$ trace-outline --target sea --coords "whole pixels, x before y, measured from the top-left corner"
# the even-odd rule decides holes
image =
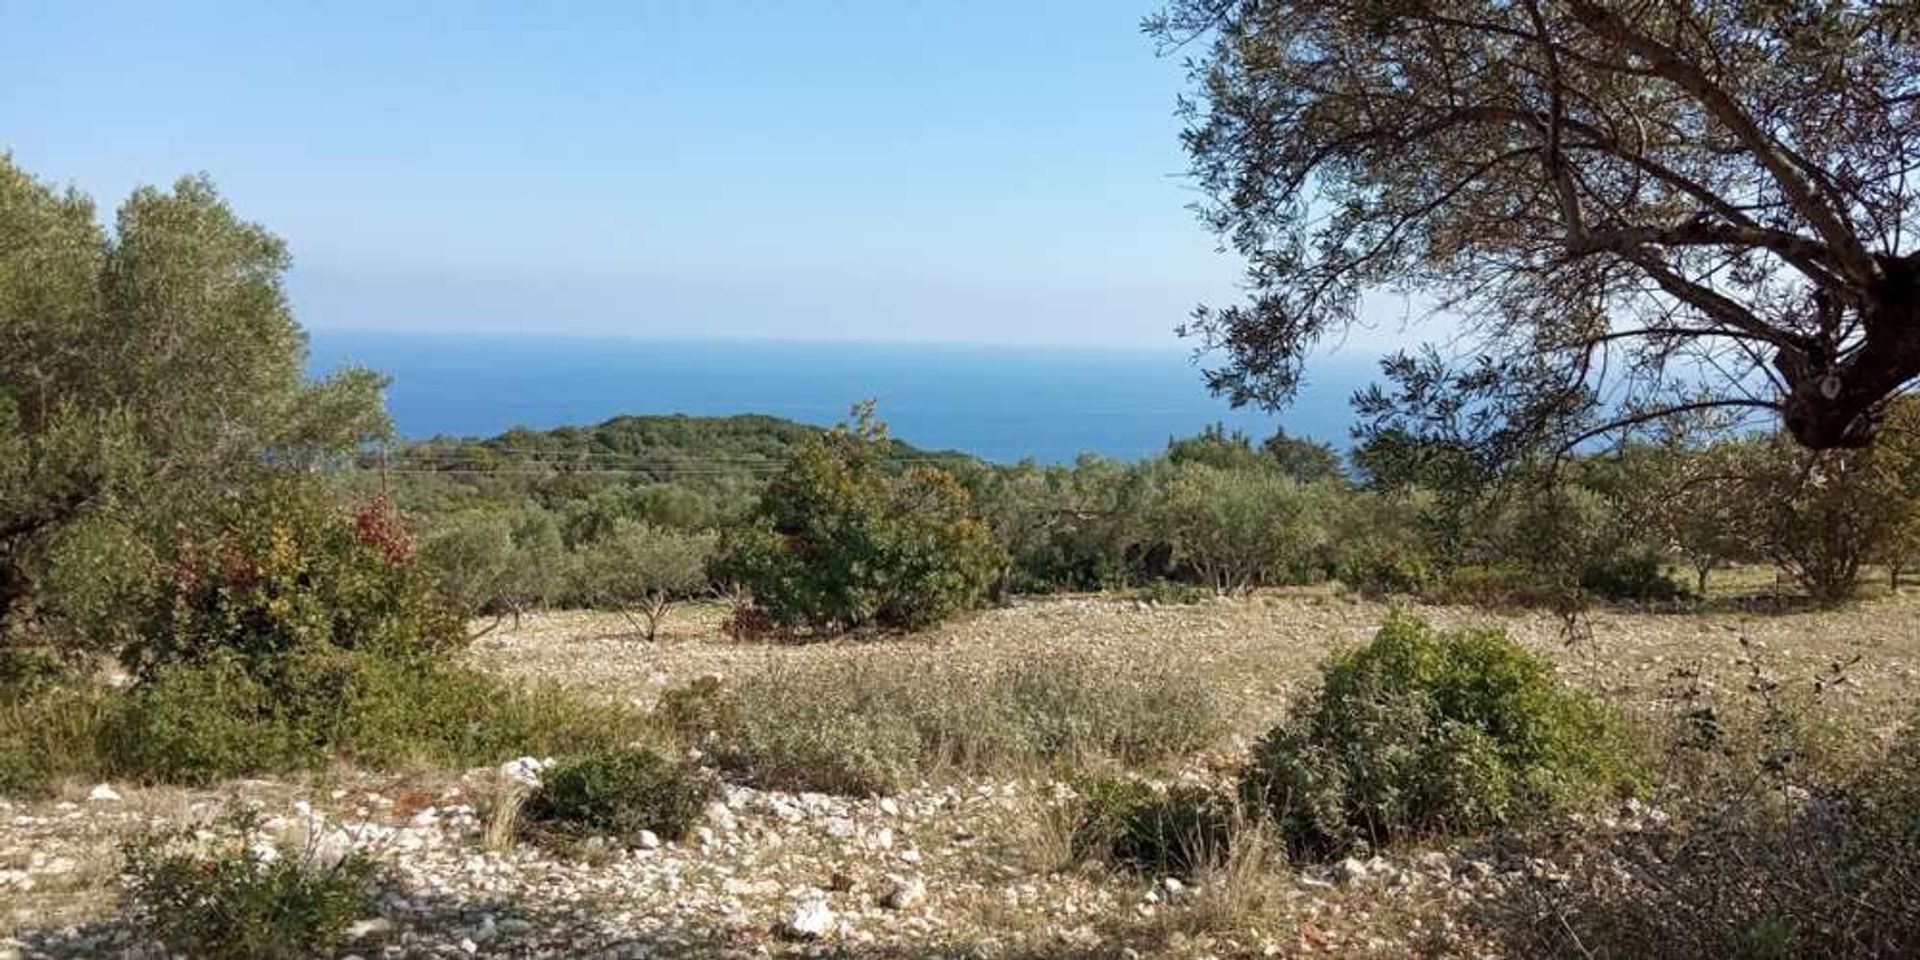
[[[1290,433],[1346,446],[1352,417],[1348,398],[1375,376],[1376,359],[1334,355],[1315,365],[1297,401],[1281,414],[1233,407],[1208,392],[1190,347],[1176,340],[1161,348],[637,339],[319,329],[310,332],[310,367],[318,375],[348,364],[375,368],[392,379],[387,401],[400,435],[411,440],[437,436],[487,437],[517,426],[536,429],[598,423],[618,415],[762,413],[825,426],[842,420],[859,401],[872,400],[895,436],[924,449],[963,451],[994,462],[1070,463],[1084,453],[1134,461],[1161,452],[1172,437],[1191,435],[1216,422],[1260,440],[1282,425]]]

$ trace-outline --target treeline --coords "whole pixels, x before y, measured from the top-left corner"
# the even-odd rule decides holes
[[[1364,593],[1412,595],[1439,602],[1576,607],[1594,600],[1670,601],[1705,592],[1714,571],[1733,564],[1772,564],[1815,599],[1834,602],[1853,595],[1869,565],[1880,564],[1894,581],[1920,549],[1920,439],[1913,403],[1901,403],[1872,451],[1811,454],[1774,437],[1746,436],[1647,443],[1499,469],[1445,445],[1384,433],[1344,457],[1329,445],[1279,433],[1260,443],[1217,427],[1170,442],[1162,455],[1134,463],[1087,456],[1069,466],[997,465],[954,454],[927,455],[887,437],[870,416],[826,437],[871,435],[858,455],[843,441],[833,462],[896,478],[931,470],[951,477],[964,501],[949,508],[980,521],[997,548],[966,563],[991,566],[980,593],[1001,599],[1019,593],[1140,589],[1162,596],[1241,593],[1259,587],[1336,581]],[[592,429],[562,431],[563,444],[526,431],[452,449],[485,450],[499,459],[483,470],[454,466],[387,477],[404,507],[426,518],[423,551],[448,591],[474,612],[512,613],[538,606],[597,606],[641,612],[648,633],[673,598],[749,592],[725,557],[766,506],[767,483],[814,469],[793,466],[823,435],[816,429],[768,418],[622,418]],[[787,491],[787,516],[771,523],[789,537],[807,526]],[[808,508],[834,516],[856,509],[827,498]],[[874,506],[867,532],[882,526],[885,510]],[[568,449],[563,459],[528,451]],[[668,441],[634,442],[644,431]]]

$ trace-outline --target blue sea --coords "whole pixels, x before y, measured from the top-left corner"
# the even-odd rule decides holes
[[[843,419],[854,402],[872,398],[895,436],[926,449],[956,449],[998,462],[1068,463],[1084,452],[1135,460],[1162,451],[1170,437],[1192,434],[1217,421],[1261,440],[1283,422],[1289,432],[1345,445],[1352,416],[1347,398],[1376,371],[1372,358],[1330,357],[1318,364],[1297,403],[1280,416],[1232,407],[1208,393],[1188,347],[1175,341],[1160,349],[802,342],[662,340],[321,330],[311,331],[311,369],[322,374],[343,364],[367,365],[392,377],[388,404],[402,437],[490,436],[515,426],[534,428],[593,424],[621,414],[769,414],[825,426]]]

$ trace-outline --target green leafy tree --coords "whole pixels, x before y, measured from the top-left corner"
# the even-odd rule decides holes
[[[1912,172],[1920,158],[1913,78],[1920,73],[1920,8],[1911,3],[1718,0],[1457,0],[1445,3],[1368,0],[1174,0],[1147,26],[1165,45],[1189,52],[1195,94],[1185,137],[1210,227],[1247,260],[1246,303],[1201,311],[1189,329],[1228,355],[1209,382],[1236,402],[1283,403],[1293,395],[1314,345],[1351,327],[1366,293],[1387,287],[1416,294],[1437,313],[1471,317],[1472,353],[1488,358],[1443,392],[1482,395],[1508,430],[1560,440],[1647,423],[1670,413],[1710,408],[1771,411],[1798,445],[1819,449],[1868,445],[1890,399],[1920,376],[1920,245]]]
[[[715,570],[719,577],[748,587],[756,605],[778,624],[831,633],[870,625],[898,629],[921,629],[980,602],[1002,567],[1005,553],[976,514],[967,490],[942,469],[918,466],[895,472],[887,461],[891,443],[869,404],[856,408],[856,419],[800,446],[762,494],[750,524],[731,533]]]
[[[1153,512],[1156,528],[1172,549],[1172,561],[1187,568],[1221,595],[1240,594],[1260,585],[1308,576],[1324,541],[1324,521],[1309,490],[1269,468],[1234,470],[1192,462],[1173,466]]]
[[[608,534],[581,552],[580,575],[593,602],[621,613],[633,623],[649,642],[656,639],[659,626],[674,606],[708,587],[707,566],[714,553],[717,538],[712,533],[688,533],[631,521],[620,521]]]
[[[37,627],[70,641],[117,636],[125,627],[99,623],[98,612],[116,605],[99,595],[100,584],[144,582],[124,569],[51,579],[48,569],[56,549],[73,562],[158,562],[177,522],[191,526],[264,472],[317,465],[388,429],[379,376],[353,369],[317,383],[305,379],[305,339],[288,308],[281,281],[289,261],[283,244],[265,229],[237,218],[204,178],[184,178],[169,192],[142,187],[119,209],[111,236],[95,222],[92,204],[78,193],[56,191],[0,157],[0,455],[0,630],[16,638]],[[110,529],[145,548],[115,551],[98,548]],[[59,584],[87,586],[86,595],[61,597],[50,589]],[[83,550],[67,532],[81,528],[95,547]]]
[[[1283,427],[1262,443],[1262,450],[1270,456],[1284,474],[1301,483],[1346,483],[1347,475],[1340,455],[1330,444],[1292,436]]]

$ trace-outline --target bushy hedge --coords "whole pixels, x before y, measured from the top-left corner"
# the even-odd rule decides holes
[[[1632,780],[1627,752],[1613,721],[1597,703],[1556,683],[1550,662],[1494,630],[1439,632],[1417,619],[1396,612],[1368,645],[1335,660],[1325,672],[1320,690],[1259,742],[1241,788],[1249,807],[1271,816],[1297,856],[1335,856],[1360,846],[1375,847],[1405,835],[1483,829],[1556,809],[1624,786]]]

